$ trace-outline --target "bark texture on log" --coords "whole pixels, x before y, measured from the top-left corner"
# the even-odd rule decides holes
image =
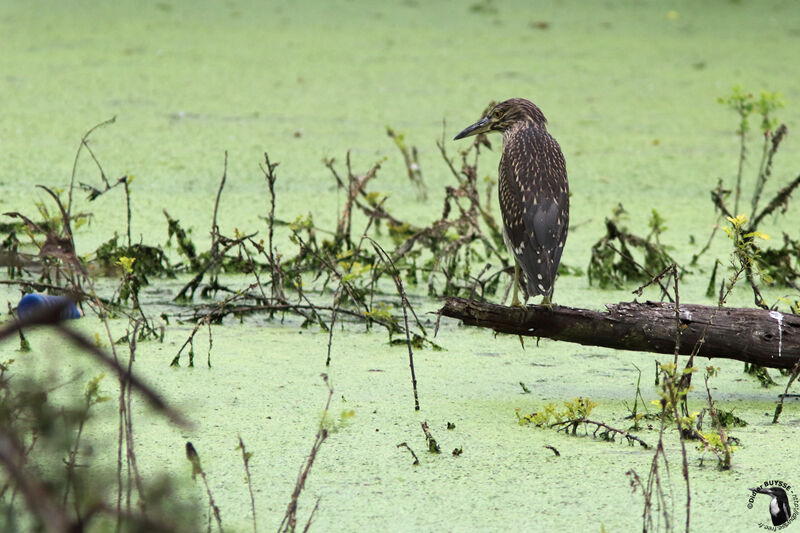
[[[516,308],[458,298],[447,297],[441,315],[461,320],[466,325],[489,328],[502,333],[548,338],[562,341],[617,349],[671,354],[675,351],[676,331],[676,318],[674,304],[657,302],[606,304],[607,312],[602,312],[554,305],[551,311],[539,305]],[[772,368],[792,368],[800,359],[800,316],[759,309],[741,308],[721,308],[690,304],[680,304],[680,354],[690,355],[699,342],[699,357],[733,359]]]

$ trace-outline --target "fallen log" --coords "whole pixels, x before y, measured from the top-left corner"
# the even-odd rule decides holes
[[[604,312],[554,305],[551,310],[541,306],[510,307],[448,296],[438,314],[460,320],[466,325],[489,328],[501,333],[548,338],[561,341],[626,350],[674,354],[676,341],[676,316],[674,304],[657,302],[607,304]],[[741,308],[726,308],[689,304],[680,304],[680,336],[679,353],[685,355],[696,353],[699,357],[733,359],[766,367],[791,369],[800,359],[800,315],[787,314],[759,309]]]

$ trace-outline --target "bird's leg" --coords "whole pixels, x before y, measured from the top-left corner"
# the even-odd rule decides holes
[[[542,306],[547,308],[548,310],[552,311],[552,304],[550,295],[544,295],[543,299],[541,303]]]
[[[518,297],[519,278],[520,268],[518,263],[515,258],[514,265],[513,295],[511,306],[516,307],[523,307]],[[525,348],[523,336],[519,334],[519,340],[523,349]]]
[[[519,279],[520,268],[518,263],[515,259],[514,264],[514,269],[513,292],[513,296],[511,304],[512,307],[521,307],[522,305],[518,297],[518,293]]]

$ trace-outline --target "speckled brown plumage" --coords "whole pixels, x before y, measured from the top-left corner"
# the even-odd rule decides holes
[[[539,108],[528,100],[516,98],[499,103],[480,121],[461,132],[456,139],[480,133],[498,131],[503,133],[503,150],[499,167],[499,197],[506,244],[525,276],[524,287],[528,296],[544,295],[546,304],[552,298],[553,286],[567,236],[569,217],[569,194],[565,161],[559,144],[547,131],[545,117]]]

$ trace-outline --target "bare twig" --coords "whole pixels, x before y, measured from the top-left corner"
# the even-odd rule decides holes
[[[419,162],[417,148],[412,145],[410,150],[405,143],[404,135],[396,133],[392,128],[387,126],[387,135],[392,138],[402,155],[404,160],[409,180],[417,189],[418,200],[423,200],[427,199],[427,190],[423,178]]]
[[[434,453],[441,453],[441,449],[435,438],[431,434],[427,421],[421,422],[421,427],[424,433],[429,452]]]
[[[268,250],[267,255],[269,259],[272,279],[271,288],[273,298],[278,297],[283,297],[281,278],[281,272],[277,260],[277,254],[273,243],[276,201],[275,186],[277,178],[275,171],[279,163],[271,163],[268,153],[265,150],[264,155],[266,167],[260,167],[263,173],[267,182],[270,199],[270,208],[268,218]]]
[[[224,163],[223,172],[215,199],[212,221],[212,237],[219,233],[219,227],[217,223],[217,218],[220,199],[226,182],[227,174],[228,154],[227,149],[224,153]]]
[[[299,471],[295,487],[283,519],[279,527],[279,533],[291,533],[295,531],[297,519],[296,515],[299,497],[304,487],[308,476],[317,454],[328,435],[328,431],[324,426],[333,394],[333,388],[330,384],[327,374],[322,374],[323,381],[328,389],[328,396],[314,441],[310,452],[304,464]]]
[[[117,116],[113,116],[112,118],[97,124],[88,130],[81,139],[79,146],[74,159],[68,194],[68,200],[66,212],[68,219],[71,213],[73,191],[75,178],[77,170],[77,165],[80,153],[84,147],[89,149],[88,142],[89,136],[97,129],[115,122]],[[92,153],[92,156],[100,171],[102,180],[108,185],[108,181],[106,178],[102,168]]]
[[[397,448],[404,447],[410,452],[414,460],[413,463],[415,466],[420,464],[419,460],[416,454],[415,453],[406,442],[403,442],[399,444],[398,443]]]
[[[242,451],[242,458],[245,470],[250,497],[253,526],[254,533],[257,533],[256,512],[252,481],[249,465],[249,462],[252,454],[247,452],[243,441],[240,435],[238,437],[239,444],[238,448]]]
[[[615,428],[603,422],[592,420],[584,417],[584,418],[571,419],[553,423],[548,427],[555,428],[559,428],[565,432],[575,435],[578,427],[582,424],[585,426],[590,425],[595,426],[593,433],[593,437],[597,438],[598,432],[602,429],[606,430],[601,433],[601,438],[605,440],[613,440],[615,435],[625,438],[629,444],[637,443],[646,449],[650,447],[645,441],[627,431]]]
[[[781,124],[774,133],[767,131],[764,136],[764,143],[762,151],[762,157],[751,202],[751,206],[752,210],[750,220],[755,219],[760,198],[766,183],[771,176],[774,157],[781,143],[787,132],[787,128],[785,124]]]
[[[378,255],[385,264],[392,269],[391,274],[401,299],[401,304],[403,309],[404,325],[407,345],[409,356],[409,362],[411,374],[415,409],[416,411],[420,410],[417,388],[417,383],[413,360],[413,353],[409,329],[407,309],[411,307],[407,299],[403,285],[398,272],[393,262],[389,256],[378,243],[371,238],[367,237]],[[417,321],[417,325],[422,329],[423,335],[425,335],[425,331],[418,319],[412,308],[411,311]]]
[[[757,227],[764,218],[772,213],[782,206],[784,206],[794,191],[800,184],[800,174],[793,181],[778,191],[771,201],[766,205],[762,211],[754,217],[749,227],[752,230]]]
[[[191,442],[187,441],[185,446],[187,458],[192,465],[192,478],[195,479],[197,474],[200,474],[205,486],[210,506],[220,532],[224,531],[223,529],[220,510],[215,501],[208,482],[206,473],[202,467],[198,453]]]
[[[126,459],[128,479],[126,505],[126,510],[130,513],[132,508],[131,503],[132,487],[135,486],[139,496],[141,512],[146,515],[146,506],[145,493],[141,475],[139,471],[135,453],[131,400],[131,389],[129,385],[132,375],[132,367],[135,360],[137,331],[140,325],[137,321],[134,325],[133,333],[129,337],[129,356],[126,376],[120,376],[120,414],[122,418],[126,447]]]
[[[796,380],[800,374],[800,361],[798,361],[793,368],[785,389],[783,394],[780,396],[780,400],[776,407],[774,414],[772,423],[774,424],[778,423],[779,416],[782,413],[784,401],[788,394],[789,389]]]

